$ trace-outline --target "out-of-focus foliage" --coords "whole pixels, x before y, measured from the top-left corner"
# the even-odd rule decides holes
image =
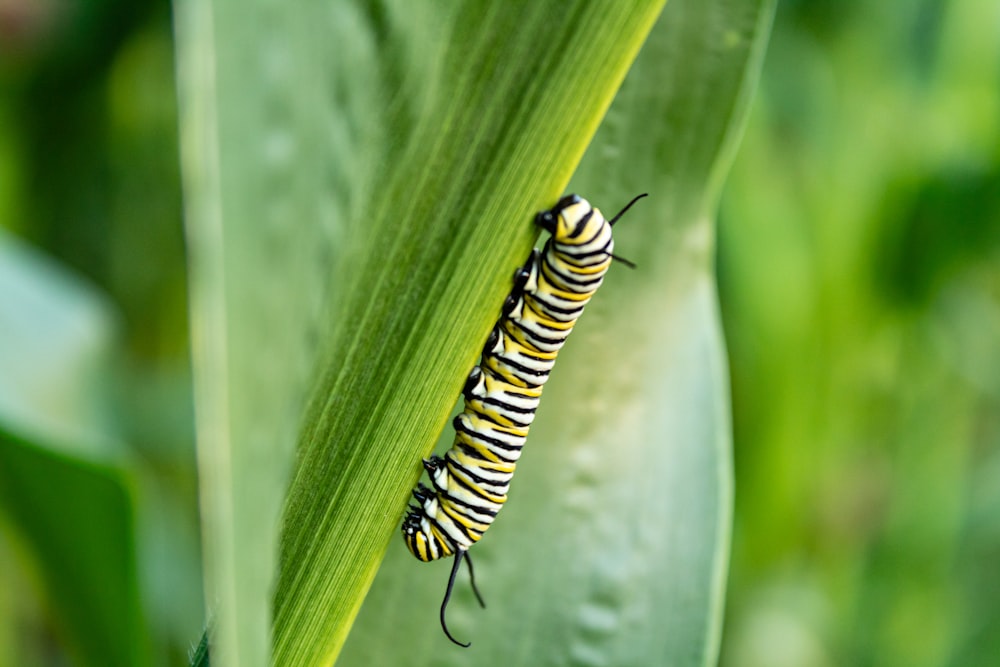
[[[0,133],[0,172],[4,175],[0,204],[4,224],[63,265],[56,271],[73,285],[111,307],[97,315],[106,334],[101,345],[99,393],[104,398],[115,445],[102,452],[97,466],[75,441],[50,444],[14,431],[2,465],[8,476],[1,501],[5,533],[0,558],[15,565],[4,569],[4,591],[27,592],[23,597],[0,596],[0,606],[11,632],[0,634],[1,664],[176,664],[204,623],[198,597],[193,480],[187,364],[184,269],[176,165],[177,116],[174,103],[168,18],[165,5],[108,0],[92,3],[29,2],[9,0],[0,5],[0,54],[5,86],[0,111],[6,123]],[[531,213],[562,190],[659,8],[658,2],[599,5],[580,1],[567,11],[566,3],[466,2],[466,10],[444,22],[420,8],[439,5],[431,1],[415,7],[418,18],[429,19],[423,26],[397,10],[416,3],[356,2],[310,4],[309,13],[264,2],[247,9],[244,3],[178,3],[178,34],[184,38],[190,11],[211,14],[201,26],[211,33],[198,51],[178,50],[182,62],[193,54],[195,81],[207,85],[206,102],[233,104],[239,113],[221,115],[219,122],[229,142],[220,150],[223,178],[231,186],[233,172],[240,195],[262,184],[252,176],[278,163],[294,179],[267,182],[310,213],[329,204],[329,163],[340,158],[340,168],[355,176],[378,175],[360,191],[352,187],[349,194],[382,210],[361,209],[354,219],[368,223],[367,238],[379,236],[383,246],[369,244],[358,251],[369,273],[351,272],[352,279],[373,291],[356,290],[351,301],[365,312],[373,302],[380,318],[387,312],[391,328],[369,327],[364,333],[392,330],[393,336],[359,336],[374,352],[357,354],[352,378],[373,377],[356,392],[326,391],[338,401],[354,401],[353,414],[400,417],[392,402],[379,403],[381,412],[366,412],[363,398],[404,387],[416,400],[393,399],[413,412],[429,397],[443,417],[456,392],[422,391],[411,382],[391,382],[381,370],[411,366],[406,373],[435,379],[421,368],[433,368],[439,377],[460,385],[460,373],[403,348],[421,337],[433,360],[441,350],[465,373],[497,308],[472,294],[490,287],[498,307],[509,284],[510,257],[490,249],[502,247],[521,262],[537,229],[530,224]],[[594,200],[611,206],[647,186],[662,193],[647,209],[645,227],[636,225],[622,236],[646,234],[645,252],[652,253],[657,239],[665,247],[647,262],[635,253],[647,271],[643,289],[627,290],[624,276],[618,287],[661,307],[669,323],[643,322],[652,335],[666,337],[643,355],[639,346],[630,346],[634,365],[614,364],[624,383],[645,382],[636,399],[620,390],[612,397],[634,411],[612,410],[612,399],[603,405],[632,425],[631,446],[655,449],[655,459],[637,454],[630,458],[645,476],[604,474],[603,453],[608,448],[581,436],[565,442],[577,458],[570,466],[560,456],[548,459],[557,471],[579,471],[568,479],[575,490],[595,489],[598,481],[618,495],[618,504],[605,493],[555,494],[575,508],[587,506],[570,532],[555,502],[548,504],[548,519],[558,530],[536,529],[547,536],[563,530],[562,548],[575,556],[574,536],[585,544],[600,524],[612,535],[630,524],[629,534],[648,538],[636,552],[637,568],[615,551],[624,541],[604,540],[601,549],[590,549],[591,560],[608,567],[594,578],[586,559],[579,559],[577,574],[559,566],[566,559],[547,559],[551,566],[583,579],[583,585],[567,584],[546,601],[559,605],[564,591],[591,603],[569,601],[567,616],[535,612],[576,638],[572,645],[554,639],[538,624],[528,634],[549,643],[547,655],[645,655],[666,650],[695,665],[716,654],[729,521],[728,404],[711,273],[710,227],[723,171],[735,142],[732,130],[740,127],[772,11],[770,1],[715,0],[711,3],[677,3],[664,32],[644,82],[633,83],[632,107],[637,118],[648,107],[666,121],[652,132],[625,120],[630,114],[619,109],[609,135],[597,147],[600,162],[626,164],[613,178],[591,175]],[[348,583],[349,595],[340,599],[310,594],[284,595],[290,587],[277,585],[277,656],[287,662],[324,661],[346,633],[367,583],[362,576],[327,575],[325,567],[347,566],[373,573],[388,535],[386,525],[394,535],[405,497],[419,469],[418,454],[429,445],[408,433],[410,452],[396,452],[395,460],[381,455],[371,441],[354,436],[365,429],[342,428],[335,433],[342,442],[352,440],[350,451],[331,446],[323,430],[316,439],[315,456],[302,466],[317,483],[301,486],[289,534],[301,535],[301,550],[286,550],[287,580],[299,584],[298,569],[304,568],[316,590],[329,590],[328,579]],[[330,238],[318,244],[268,224],[277,220],[316,227],[316,215],[294,215],[302,209],[283,208],[263,185],[253,193],[261,199],[240,196],[226,200],[255,210],[226,209],[228,220],[248,224],[225,238],[225,255],[239,257],[248,269],[244,288],[255,296],[276,297],[294,310],[304,301],[331,313],[328,291],[301,289],[292,300],[281,298],[291,283],[288,272],[263,287],[243,242],[265,239],[258,247],[267,258],[282,257],[280,243],[291,238],[315,251],[317,273],[328,278]],[[240,542],[233,569],[236,590],[253,593],[258,604],[249,610],[263,620],[248,645],[264,648],[232,661],[241,665],[266,662],[269,585],[268,572],[253,571],[252,564],[273,561],[272,543]],[[336,535],[324,521],[297,521],[325,508],[330,489],[350,485],[357,512],[342,504],[336,521],[359,542],[366,542],[363,562],[356,551],[335,551],[346,542],[332,542],[330,552],[312,553],[310,540],[316,535]],[[258,335],[242,338],[256,344],[240,349],[277,366],[295,366],[276,339],[267,340],[267,313],[253,310],[257,301],[233,299],[245,319],[226,320]],[[272,383],[270,395],[251,382],[236,382],[239,391],[256,399],[254,416],[267,420],[272,409],[298,411],[298,395]],[[44,367],[46,337],[36,334],[6,348],[0,363],[15,357],[29,372]],[[242,500],[272,491],[254,483],[253,476],[243,476],[236,499],[252,535],[263,533],[268,517]],[[390,126],[389,151],[381,152],[359,128],[367,123],[378,123],[384,112],[400,121]],[[67,375],[61,387],[73,395],[91,393],[90,374],[48,359]],[[257,432],[260,456],[249,462],[259,470],[279,470],[266,429]],[[343,468],[323,466],[345,451],[357,452],[365,467],[360,475],[342,475]],[[325,114],[345,122],[344,105],[371,106],[356,116],[365,122],[343,125],[344,135],[333,132]],[[337,614],[337,630],[303,623],[282,611],[292,608],[305,610],[307,619]],[[685,629],[673,633],[643,632],[645,642],[636,642],[613,630],[619,622],[634,632],[664,624]],[[291,126],[319,159],[302,163],[283,132]],[[208,554],[213,543],[223,542],[233,523],[203,524]],[[465,274],[456,272],[452,248],[471,249],[496,267],[466,258]],[[3,297],[11,296],[0,288],[0,313],[24,314],[25,324],[45,324]],[[580,394],[569,389],[561,395],[589,413],[574,422],[601,417]],[[305,176],[320,184],[316,198],[285,186]],[[331,22],[338,30],[353,32],[353,40],[312,39]],[[390,225],[414,220],[413,207],[434,226],[408,226],[409,240]],[[378,91],[372,89],[373,78],[352,57],[384,66]],[[417,419],[405,415],[396,423],[376,418],[377,423],[410,432]],[[353,77],[352,88],[341,87],[331,75],[333,63]],[[392,483],[395,501],[371,492],[371,482]],[[358,169],[353,159],[396,168],[387,173]],[[237,413],[244,430],[235,432],[233,440],[245,444],[252,421]],[[261,114],[265,132],[234,122]],[[58,462],[66,469],[57,478],[52,458],[61,447],[71,452]],[[599,419],[609,440],[624,433],[607,419]],[[527,569],[513,557],[503,559],[512,577]],[[546,405],[555,416],[560,386],[554,383]],[[211,184],[197,168],[190,182],[196,190]],[[639,504],[645,509],[630,514],[631,524],[617,521],[619,513]],[[670,228],[693,230],[685,242],[674,242]],[[232,346],[210,350],[224,367]],[[632,317],[608,316],[635,335]],[[460,39],[433,39],[442,30],[454,26]],[[560,583],[537,566],[531,570],[554,588]],[[600,378],[609,374],[586,362],[577,367]],[[466,80],[467,85],[447,89],[436,73],[450,74],[449,84]],[[480,330],[465,340],[450,339],[461,328]],[[450,308],[455,303],[481,312],[473,318]],[[437,334],[423,314],[437,308]],[[198,147],[214,156],[218,147],[210,138]],[[425,273],[403,271],[417,256]],[[437,630],[421,633],[428,641],[445,642]],[[361,142],[356,151],[343,150],[343,138]],[[437,52],[448,52],[445,70],[438,70]],[[262,235],[239,234],[263,221]],[[14,445],[29,452],[14,466]],[[412,124],[420,126],[424,141],[413,142]],[[644,530],[647,523],[662,527],[654,539]],[[620,153],[626,136],[639,150]],[[649,432],[670,440],[670,446],[659,447]],[[342,320],[363,324],[356,309]],[[281,507],[280,489],[272,497],[271,509]],[[185,107],[182,128],[190,128],[190,109]],[[556,489],[542,473],[539,488]],[[301,60],[286,60],[290,43]],[[600,380],[576,381],[599,390]],[[442,190],[426,187],[428,180],[443,183]],[[216,651],[212,662],[225,660],[226,651]],[[393,151],[412,148],[404,161]],[[599,331],[599,315],[591,314],[592,328]],[[574,387],[568,368],[561,383]],[[361,51],[337,51],[351,42]],[[387,246],[394,251],[383,255],[371,249]],[[423,421],[436,419],[432,410],[424,410]],[[481,107],[474,106],[468,92],[476,92]],[[305,111],[302,115],[284,116],[289,108]],[[647,177],[646,185],[637,184],[636,171]],[[373,442],[393,446],[393,439],[384,437]],[[665,401],[657,387],[678,398]],[[283,33],[280,21],[286,21],[295,29]],[[530,625],[529,614],[511,618]],[[517,653],[530,643],[505,647]],[[665,493],[658,486],[677,477]],[[485,265],[487,280],[474,279]],[[245,67],[244,55],[261,68]],[[365,279],[385,273],[389,281]],[[437,299],[419,299],[421,293],[436,294]],[[58,325],[71,338],[74,327]],[[290,645],[301,659],[288,659]],[[389,347],[390,354],[379,355],[378,346]],[[423,104],[429,99],[442,101],[441,106]],[[520,202],[519,213],[512,213],[514,199]],[[450,284],[444,298],[440,290],[443,282]],[[218,608],[218,599],[209,599],[210,609]],[[18,386],[6,395],[20,397]],[[640,586],[643,596],[628,594]],[[409,94],[420,105],[408,106]],[[642,617],[629,623],[627,613]],[[556,70],[539,66],[557,62]],[[501,232],[517,228],[520,236]],[[476,195],[485,192],[492,205]],[[420,76],[424,66],[433,77]],[[299,607],[282,604],[291,598]],[[433,646],[425,654],[434,661]],[[651,170],[655,157],[661,168]],[[378,543],[364,538],[366,530]],[[671,197],[671,186],[682,192]],[[505,644],[502,633],[493,640]],[[671,267],[658,273],[654,266]]]
[[[993,665],[1000,652],[1000,295],[1000,4],[981,1],[781,2],[756,106],[724,200],[719,268],[734,387],[736,528],[723,662],[726,667],[870,665]]]
[[[724,199],[719,261],[734,390],[737,496],[729,607],[722,662],[726,667],[876,665],[992,665],[1000,651],[1000,404],[1000,5],[989,0],[890,0],[886,2],[787,0],[779,8],[760,94]],[[169,2],[0,0],[0,225],[37,245],[115,303],[117,360],[106,369],[119,447],[93,455],[32,445],[34,460],[60,459],[80,501],[74,529],[135,545],[134,563],[107,567],[86,559],[125,599],[139,595],[143,623],[152,664],[180,664],[203,627],[188,370],[184,251],[181,223]],[[91,622],[96,636],[112,627],[101,610],[60,609],[61,581],[49,576],[21,516],[8,510],[0,520],[0,664],[65,664],[95,652],[77,639]],[[38,502],[8,485],[8,504]]]
[[[203,626],[188,357],[184,246],[181,226],[171,28],[168,2],[5,0],[0,3],[0,225],[44,252],[26,252],[5,238],[0,293],[0,373],[5,384],[0,399],[0,485],[0,665],[96,664],[107,665],[182,664]],[[89,421],[101,427],[89,433],[60,427]]]

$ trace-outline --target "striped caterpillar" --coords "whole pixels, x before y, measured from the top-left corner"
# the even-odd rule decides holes
[[[610,221],[581,197],[572,194],[562,198],[552,209],[537,213],[535,223],[551,234],[542,251],[534,250],[524,265],[515,272],[513,289],[505,301],[501,316],[485,343],[480,363],[470,371],[463,390],[465,408],[453,421],[456,434],[452,448],[442,457],[434,456],[423,461],[432,486],[418,485],[413,492],[417,505],[411,505],[401,527],[405,542],[415,557],[424,562],[454,555],[455,559],[440,612],[441,627],[452,642],[467,648],[450,634],[445,621],[445,612],[462,559],[467,560],[473,589],[481,605],[486,607],[475,583],[473,565],[466,551],[484,535],[507,499],[508,488],[546,382],[560,350],[585,307],[602,282],[614,258],[634,268],[634,264],[613,255],[612,227],[642,195],[635,197]]]

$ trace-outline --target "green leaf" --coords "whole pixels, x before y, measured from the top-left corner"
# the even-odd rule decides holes
[[[138,582],[131,478],[123,466],[123,450],[112,429],[109,396],[112,354],[118,337],[114,313],[100,296],[15,239],[0,234],[0,402],[0,507],[32,558],[70,651],[82,665],[148,665],[150,657]]]
[[[509,664],[708,665],[717,662],[731,514],[730,437],[727,372],[717,312],[713,270],[713,218],[720,185],[741,128],[767,36],[773,3],[672,1],[662,14],[569,187],[612,213],[638,191],[651,192],[616,227],[616,253],[638,263],[635,272],[617,265],[573,332],[550,380],[504,511],[483,541],[470,552],[489,608],[480,610],[463,575],[448,613],[453,634],[474,644],[467,652],[452,646],[440,631],[437,612],[451,562],[420,565],[400,543],[392,545],[338,664],[476,665]],[[450,447],[450,431],[438,446]]]
[[[518,267],[537,235],[531,216],[561,194],[663,3],[340,2],[321,6],[182,1],[177,5],[183,141],[194,301],[198,417],[208,595],[215,609],[213,664],[265,665],[270,640],[276,665],[326,665],[335,659],[385,552],[398,559],[398,524],[425,455],[441,431]],[[602,652],[611,651],[599,636],[610,615],[652,613],[665,598],[700,604],[678,631],[709,655],[714,645],[728,530],[728,429],[724,375],[711,274],[711,216],[720,178],[718,157],[729,126],[741,118],[748,54],[760,40],[758,4],[667,10],[684,17],[659,46],[665,51],[632,89],[634,110],[612,115],[580,187],[597,204],[611,210],[640,187],[654,190],[655,204],[630,214],[621,252],[644,264],[636,275],[616,275],[561,362],[530,442],[539,442],[536,471],[519,473],[513,503],[482,548],[484,581],[523,582],[527,557],[558,565],[562,584],[603,572],[598,589],[527,595],[534,617],[511,596],[494,604],[536,622],[540,613],[582,614]],[[610,590],[630,565],[578,558],[599,531],[614,533],[615,517],[604,506],[628,515],[630,491],[651,492],[676,479],[680,495],[662,494],[650,521],[666,521],[661,530],[641,531],[649,546],[635,557],[664,556],[676,573],[636,606],[623,604],[623,590]],[[378,643],[392,639],[397,663],[410,664],[442,646],[434,618],[445,565],[411,563],[404,581],[434,582],[432,597],[398,594],[416,606],[406,615],[379,611]],[[621,417],[636,447],[613,476],[601,474],[615,449],[606,429]],[[568,508],[550,500],[553,469],[581,493]],[[664,477],[632,479],[651,444]],[[527,655],[545,640],[540,627],[503,654]],[[290,478],[278,558],[279,511]],[[274,588],[274,635],[267,613]],[[515,556],[490,556],[491,543]],[[631,552],[632,537],[623,537],[619,553]],[[458,599],[455,627],[466,629]],[[596,392],[573,401],[581,386]],[[635,411],[619,409],[632,396]]]

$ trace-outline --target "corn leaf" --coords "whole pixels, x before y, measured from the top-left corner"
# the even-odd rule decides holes
[[[511,270],[522,262],[537,234],[531,215],[561,194],[662,6],[660,2],[617,3],[343,2],[324,4],[178,0],[178,29],[185,181],[194,294],[195,362],[208,598],[214,610],[213,664],[267,665],[269,648],[277,665],[327,665],[336,658],[397,527],[411,489],[508,290]],[[660,20],[666,35],[620,116],[613,111],[577,183],[594,203],[609,210],[638,188],[652,190],[656,204],[631,214],[620,247],[648,269],[609,281],[609,295],[566,351],[530,442],[540,442],[537,468],[516,481],[519,494],[489,540],[510,550],[507,557],[483,543],[483,577],[513,585],[541,558],[566,576],[551,582],[562,614],[577,615],[591,634],[609,633],[607,613],[636,615],[694,600],[676,629],[711,654],[721,596],[729,507],[726,389],[711,275],[711,218],[730,128],[738,125],[767,10],[754,3],[675,4]],[[442,649],[427,598],[398,587],[395,594],[417,605],[409,615],[387,615],[383,606],[358,632],[398,651],[383,664],[416,664],[418,644]],[[660,558],[677,571],[634,607],[614,582],[634,583],[629,562],[580,557],[617,519],[650,519],[616,537],[618,549],[647,563],[639,574],[660,576]],[[548,614],[549,587],[524,596],[511,587],[494,604],[516,618],[526,603]],[[649,494],[674,479],[681,491],[659,494],[654,515],[629,514],[633,490]],[[442,564],[423,566],[413,561],[402,581],[442,584]],[[549,651],[566,651],[578,627],[565,615]],[[508,649],[523,657],[548,639],[535,631]],[[655,446],[655,469],[670,474],[652,478],[641,457]],[[465,630],[467,598],[456,599],[456,627]],[[574,592],[564,586],[593,575],[596,587]],[[386,572],[398,560],[400,543],[393,541]],[[615,453],[621,434],[638,448]],[[506,627],[493,615],[498,646]]]
[[[732,495],[727,371],[716,306],[712,244],[715,206],[755,82],[773,10],[773,4],[672,0],[659,19],[569,187],[612,214],[637,192],[650,192],[616,227],[616,253],[639,264],[635,271],[616,265],[563,350],[544,397],[504,511],[483,541],[470,551],[489,608],[480,609],[463,576],[448,615],[452,632],[473,645],[467,651],[451,645],[439,628],[438,609],[451,562],[424,565],[415,561],[400,543],[391,548],[338,664],[477,665],[601,664],[614,665],[713,665],[717,660],[728,553]],[[450,429],[438,446],[443,449],[452,443]]]

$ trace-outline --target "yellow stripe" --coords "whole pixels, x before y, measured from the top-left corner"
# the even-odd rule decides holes
[[[449,501],[445,500],[442,504],[443,511],[456,523],[464,527],[470,531],[474,531],[480,534],[486,530],[491,524],[491,522],[484,523],[480,521],[476,521],[461,512],[462,507]]]
[[[461,442],[477,452],[482,454],[484,458],[491,462],[502,463],[508,463],[503,461],[484,444],[474,440],[467,434],[460,432],[456,434],[456,442]],[[459,450],[458,456],[469,457]],[[471,458],[471,460],[476,461],[480,459]]]

